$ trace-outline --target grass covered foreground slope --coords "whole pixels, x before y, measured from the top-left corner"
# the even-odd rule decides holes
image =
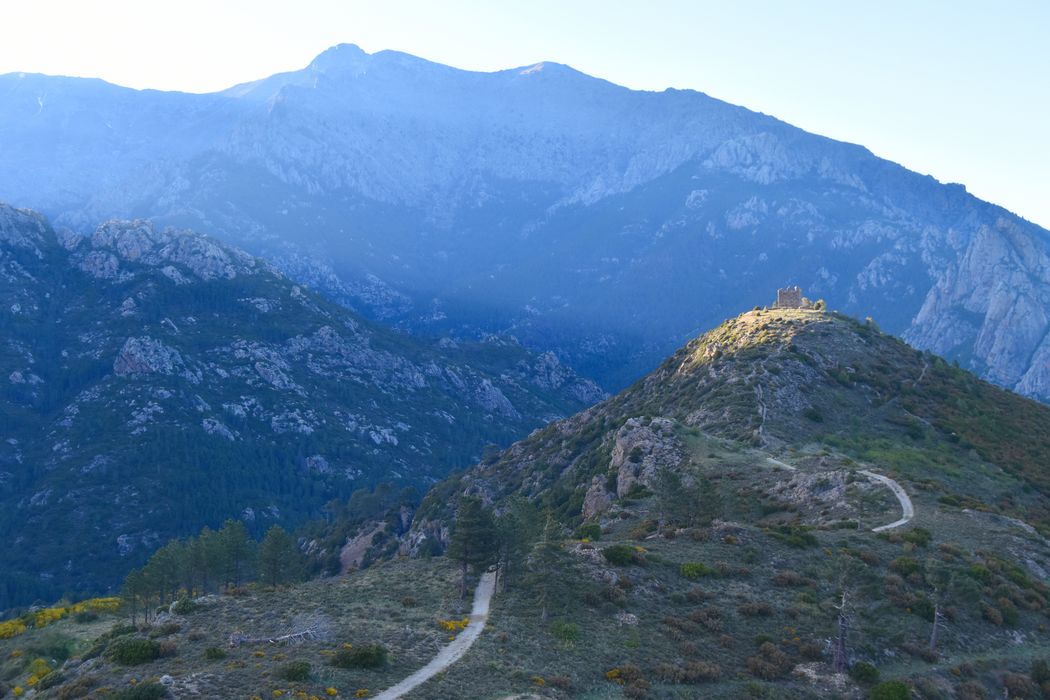
[[[596,386],[575,376],[551,355],[533,355],[508,339],[474,343],[432,342],[389,331],[293,283],[264,262],[196,233],[159,229],[144,221],[105,223],[87,238],[56,231],[40,215],[0,205],[0,528],[7,544],[0,574],[0,609],[71,593],[93,593],[115,584],[162,542],[234,516],[259,533],[275,522],[289,526],[318,515],[324,503],[380,481],[424,486],[477,459],[487,443],[506,444],[550,420],[574,412],[603,396]]]
[[[852,318],[813,310],[753,310],[691,342],[635,386],[589,410],[538,431],[486,463],[432,490],[417,514],[413,543],[441,537],[455,493],[475,494],[504,514],[514,514],[523,496],[536,505],[540,522],[526,556],[511,565],[507,592],[495,601],[494,631],[442,683],[448,698],[459,684],[474,683],[477,698],[524,691],[535,674],[570,688],[538,691],[552,697],[903,697],[898,681],[923,698],[1038,696],[1050,650],[1046,628],[1050,607],[1046,464],[1049,457],[1050,409],[991,385]],[[905,525],[873,532],[902,518],[902,505],[889,487],[868,473],[891,478],[904,489],[916,514]]]

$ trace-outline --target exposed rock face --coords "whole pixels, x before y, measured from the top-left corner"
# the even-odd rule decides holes
[[[478,404],[486,410],[494,414],[510,418],[516,418],[521,417],[519,413],[499,388],[495,387],[489,379],[484,379],[474,387],[474,397]]]
[[[905,336],[909,342],[943,355],[964,354],[972,347],[971,368],[984,374],[992,381],[1044,400],[1050,400],[1050,241],[1029,236],[1010,220],[1000,219],[992,226],[983,226],[969,240],[957,235],[947,241],[957,250],[958,258],[947,265],[926,297],[923,305]]]
[[[534,384],[547,389],[560,389],[568,385],[569,391],[582,402],[589,404],[597,403],[608,396],[598,385],[591,381],[582,379],[573,371],[562,363],[554,352],[548,351],[539,355],[531,370]]]
[[[369,550],[373,543],[373,539],[386,530],[386,523],[380,523],[373,528],[368,529],[349,539],[340,551],[341,573],[346,573],[361,567]]]
[[[617,431],[610,464],[610,468],[617,471],[617,497],[624,497],[637,482],[650,487],[653,478],[661,468],[677,468],[684,457],[677,437],[674,433],[674,422],[666,418],[653,418],[650,422],[642,418],[631,418]]]
[[[167,375],[172,375],[183,369],[184,363],[180,353],[176,350],[155,339],[146,336],[127,339],[113,363],[113,370],[119,376],[137,375],[155,373]]]
[[[594,477],[584,497],[582,508],[582,514],[585,520],[590,520],[603,513],[609,509],[613,502],[615,494],[611,493],[606,486],[606,479],[599,475]]]
[[[110,221],[99,226],[89,240],[95,250],[92,254],[98,259],[105,255],[102,251],[112,251],[122,260],[146,264],[152,267],[161,267],[164,273],[177,283],[181,282],[177,269],[165,263],[173,263],[190,271],[201,280],[232,279],[238,274],[250,274],[259,265],[254,258],[243,252],[220,244],[216,241],[192,232],[169,229],[159,230],[151,221],[138,220],[134,221]],[[112,264],[112,257],[105,257],[106,263],[94,262],[91,267],[107,271]]]

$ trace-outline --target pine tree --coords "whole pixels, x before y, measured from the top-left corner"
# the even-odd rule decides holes
[[[559,603],[567,593],[566,574],[572,567],[560,540],[561,528],[552,514],[548,512],[545,518],[545,523],[538,541],[534,544],[528,557],[525,583],[532,593],[541,609],[541,620],[546,621],[551,607]]]
[[[497,553],[497,531],[491,511],[483,506],[481,500],[475,497],[462,497],[459,502],[455,521],[447,554],[452,559],[461,564],[461,599],[466,597],[468,573],[471,568],[476,571],[487,566],[493,562]]]
[[[293,538],[280,526],[274,525],[267,532],[259,547],[259,572],[262,579],[272,587],[276,588],[278,584],[286,582],[296,577],[301,568],[300,554],[295,545]]]
[[[141,569],[135,569],[128,573],[125,578],[121,593],[123,599],[126,607],[130,614],[132,625],[136,624],[138,610],[142,601],[144,590],[144,578]],[[146,602],[144,614],[148,623],[148,602]]]
[[[540,516],[535,506],[524,497],[517,496],[510,498],[503,515],[496,521],[499,541],[500,583],[503,590],[518,576],[519,567],[524,572],[524,565],[533,544],[538,537],[542,528]]]
[[[218,533],[223,571],[223,581],[227,587],[234,587],[239,585],[246,574],[252,552],[252,542],[244,525],[241,521],[228,519]]]

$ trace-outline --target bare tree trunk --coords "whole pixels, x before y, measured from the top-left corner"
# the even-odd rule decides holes
[[[847,656],[846,643],[849,626],[849,621],[847,613],[847,592],[843,590],[840,604],[838,607],[839,612],[838,619],[838,634],[834,643],[833,654],[833,669],[835,673],[846,673]]]
[[[938,635],[941,624],[942,616],[940,610],[939,600],[935,605],[934,612],[934,616],[929,643],[929,649],[932,654],[937,652]]]

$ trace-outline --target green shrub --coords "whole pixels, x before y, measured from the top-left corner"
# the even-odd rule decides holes
[[[579,640],[580,632],[579,627],[574,623],[558,620],[551,624],[550,630],[552,635],[557,639],[565,643],[574,643]]]
[[[772,530],[771,534],[780,541],[790,546],[800,548],[819,545],[819,542],[816,536],[811,532],[809,527],[798,525],[783,525]]]
[[[873,687],[869,695],[869,700],[910,700],[910,692],[908,686],[904,683],[900,681],[885,681]]]
[[[84,624],[96,621],[99,619],[98,613],[91,611],[81,611],[74,616],[75,623]]]
[[[93,689],[99,685],[99,680],[95,675],[87,674],[69,682],[57,690],[57,700],[73,700],[88,697]]]
[[[605,548],[601,550],[604,557],[609,563],[619,566],[625,566],[637,563],[640,563],[638,553],[633,547],[625,544],[617,544]]]
[[[968,572],[970,576],[982,583],[989,583],[993,577],[992,571],[982,564],[973,564]]]
[[[99,638],[101,640],[107,640],[116,638],[122,636],[135,633],[137,629],[134,625],[127,623],[117,623],[107,632],[102,634]]]
[[[166,637],[181,631],[181,627],[178,623],[170,622],[155,627],[149,631],[149,636],[152,638]]]
[[[56,670],[46,674],[41,678],[39,680],[35,687],[39,691],[41,691],[58,686],[66,680],[64,676],[61,672]]]
[[[222,660],[227,658],[228,654],[224,649],[217,647],[209,647],[204,650],[204,657],[208,660]]]
[[[152,682],[147,682],[117,692],[107,697],[111,700],[158,700],[168,697],[168,693],[166,688],[158,683]]]
[[[721,668],[716,664],[699,660],[688,662],[685,667],[684,680],[687,683],[697,683],[717,680],[721,675]]]
[[[905,577],[917,572],[921,569],[921,565],[914,557],[902,556],[890,561],[889,568],[896,573]]]
[[[743,604],[738,607],[738,612],[747,617],[767,617],[773,614],[773,609],[771,605],[763,601],[752,601]]]
[[[124,665],[137,665],[156,660],[161,656],[161,645],[158,641],[134,637],[120,637],[111,642],[106,651],[107,658],[116,663]]]
[[[783,675],[790,669],[792,665],[789,657],[772,643],[766,642],[760,646],[757,654],[747,659],[747,668],[752,675],[767,681],[775,679]]]
[[[904,534],[903,539],[907,542],[909,542],[918,546],[925,546],[931,541],[932,537],[930,531],[920,527],[916,527]]]
[[[823,422],[824,418],[820,411],[814,407],[810,406],[803,411],[803,415],[808,419],[814,422]]]
[[[717,575],[717,570],[712,567],[700,562],[687,562],[680,565],[680,574],[684,577],[690,580],[695,580],[704,577]]]
[[[284,680],[296,682],[299,681],[304,681],[309,677],[311,666],[308,662],[302,661],[293,661],[280,666],[277,670],[277,676]]]
[[[873,664],[861,661],[855,664],[850,670],[850,676],[859,683],[866,684],[872,684],[878,681],[879,675],[879,670]]]
[[[1041,659],[1033,660],[1030,675],[1033,681],[1040,685],[1042,685],[1050,681],[1050,664],[1048,664],[1046,660]]]
[[[340,668],[377,668],[386,664],[388,656],[388,650],[381,644],[370,644],[346,649],[341,649],[332,657],[331,665]]]
[[[194,611],[198,605],[187,596],[182,596],[172,607],[172,613],[180,615],[186,615]]]
[[[579,539],[599,540],[602,535],[601,527],[596,523],[585,523],[576,530],[575,536]]]

